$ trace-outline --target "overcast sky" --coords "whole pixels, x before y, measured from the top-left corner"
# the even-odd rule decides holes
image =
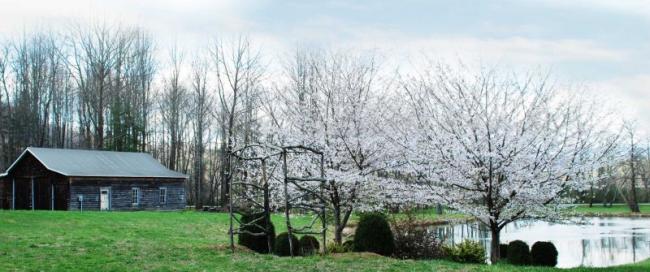
[[[445,1],[409,0],[391,1],[371,0],[365,1],[247,0],[143,0],[94,0],[0,0],[0,37],[8,38],[36,28],[59,28],[76,22],[103,21],[139,25],[152,32],[160,48],[166,48],[175,41],[181,46],[191,50],[207,42],[210,37],[232,37],[241,34],[248,35],[271,61],[276,56],[304,44],[322,47],[372,49],[398,62],[405,62],[422,54],[441,59],[460,59],[516,69],[549,69],[557,79],[588,88],[593,92],[606,97],[637,118],[642,128],[650,128],[650,0],[561,0]]]

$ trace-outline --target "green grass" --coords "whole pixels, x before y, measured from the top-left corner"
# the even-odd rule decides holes
[[[623,216],[634,215],[626,204],[615,204],[611,207],[604,207],[599,203],[595,203],[592,208],[585,204],[578,205],[575,209],[575,212],[579,214],[590,215],[610,215]],[[639,204],[641,214],[646,214],[650,215],[650,204],[647,203],[643,204]]]
[[[433,261],[402,261],[369,254],[344,254],[340,255],[288,258],[242,252],[231,254],[226,248],[228,241],[228,216],[224,214],[189,212],[120,212],[106,213],[94,212],[0,211],[0,271],[212,271],[443,271],[650,271],[650,261],[608,269],[590,269],[586,268],[566,270],[498,265],[466,265],[439,260]],[[283,220],[282,216],[273,216],[280,233]],[[306,223],[307,218],[298,218],[299,222]]]

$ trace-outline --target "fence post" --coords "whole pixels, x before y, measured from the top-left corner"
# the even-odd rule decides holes
[[[283,158],[283,162],[284,184],[285,207],[285,213],[287,229],[289,246],[290,252],[291,257],[294,257],[293,250],[294,245],[292,239],[292,229],[290,221],[290,207],[288,189],[288,180],[287,157],[287,152],[285,148],[283,148],[282,156]]]
[[[15,200],[16,196],[15,193],[16,195],[15,184],[15,178],[12,178],[12,210],[15,210]]]
[[[35,210],[35,202],[34,185],[34,178],[32,175],[31,180],[31,205],[32,211]]]

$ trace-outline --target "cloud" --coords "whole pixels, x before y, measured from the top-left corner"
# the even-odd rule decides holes
[[[424,49],[436,54],[440,54],[444,56],[459,55],[486,60],[538,65],[572,61],[621,61],[626,57],[624,52],[602,47],[595,43],[587,40],[561,39],[557,40],[545,39],[534,39],[521,37],[495,38],[455,37],[435,37],[423,39],[415,39],[402,42],[414,50]]]
[[[72,22],[88,23],[93,21],[139,25],[151,31],[157,41],[163,61],[167,56],[165,50],[175,41],[185,49],[187,57],[198,48],[205,46],[211,38],[230,38],[240,34],[249,35],[255,46],[260,48],[270,68],[278,69],[281,64],[276,57],[287,57],[296,46],[307,45],[338,49],[376,50],[387,59],[386,67],[403,67],[423,55],[444,61],[476,61],[482,64],[528,69],[540,67],[567,70],[576,69],[591,74],[600,72],[610,78],[615,70],[624,76],[587,83],[595,90],[610,94],[640,119],[650,116],[650,92],[646,88],[650,83],[650,71],[638,62],[644,58],[623,42],[605,43],[595,35],[583,35],[584,38],[567,38],[561,35],[525,35],[540,32],[545,25],[506,23],[489,20],[480,23],[477,32],[463,33],[461,26],[458,32],[446,31],[417,31],[386,20],[356,20],[326,9],[299,20],[292,17],[292,5],[318,5],[301,1],[280,4],[266,0],[196,0],[192,1],[176,0],[105,0],[67,0],[49,1],[27,0],[0,0],[0,36],[10,36],[29,29],[46,27],[58,30]],[[640,0],[615,1],[601,0],[527,0],[536,5],[573,10],[606,11],[650,18],[650,1]],[[341,10],[367,12],[376,10],[380,2],[358,4],[337,0],[325,4]],[[272,16],[286,16],[277,19]]]
[[[249,12],[269,5],[265,0],[222,0],[218,1],[202,0],[189,1],[175,0],[144,0],[140,1],[118,0],[111,1],[83,0],[42,1],[30,0],[0,0],[0,6],[12,8],[0,9],[0,33],[6,34],[18,32],[25,28],[42,25],[57,27],[57,23],[68,23],[76,20],[87,21],[100,20],[138,25],[150,30],[164,47],[178,40],[181,46],[195,48],[216,35],[233,36],[242,33],[263,41],[263,46],[271,45],[271,52],[281,48],[290,48],[298,44],[317,44],[321,46],[372,49],[378,49],[390,55],[403,56],[416,56],[422,53],[444,58],[473,58],[488,62],[501,62],[519,64],[545,65],[571,61],[620,61],[626,58],[625,52],[609,49],[589,40],[573,39],[540,39],[518,36],[504,36],[497,38],[482,38],[466,35],[462,36],[406,34],[402,31],[371,24],[353,23],[333,15],[317,15],[306,21],[276,28],[263,25]],[[350,6],[348,2],[334,1],[332,5]],[[349,9],[362,8],[355,5]],[[554,0],[545,0],[553,4]]]
[[[187,1],[177,0],[143,0],[139,1],[119,0],[108,1],[96,0],[71,0],[49,1],[25,0],[0,0],[0,20],[0,32],[7,35],[11,35],[26,29],[49,27],[57,29],[71,23],[103,22],[139,25],[153,32],[159,36],[174,36],[204,34],[211,31],[215,32],[244,32],[251,24],[245,17],[246,10],[254,6],[252,1],[222,0],[218,1],[200,0]]]
[[[559,8],[579,9],[584,10],[584,9],[600,11],[615,12],[636,15],[650,19],[650,1],[644,0],[570,0],[528,0],[531,2]]]
[[[637,121],[640,129],[650,136],[650,109],[650,74],[637,74],[635,75],[620,77],[607,80],[591,82],[587,84],[590,90],[602,96],[615,105],[625,118]]]
[[[583,65],[590,65],[594,63],[621,63],[629,60],[629,56],[627,51],[611,48],[587,39],[543,39],[514,36],[498,38],[482,38],[471,36],[455,36],[439,35],[427,36],[405,35],[395,32],[384,30],[368,28],[359,28],[352,30],[345,30],[354,37],[342,37],[336,38],[328,43],[334,47],[358,49],[374,49],[391,58],[397,58],[397,63],[424,55],[430,58],[446,61],[466,60],[475,61],[486,64],[496,64],[517,67],[545,67],[549,68],[562,65],[567,63]]]

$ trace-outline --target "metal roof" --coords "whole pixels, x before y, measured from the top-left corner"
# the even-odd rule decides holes
[[[62,149],[40,148],[28,147],[20,156],[7,170],[5,175],[11,171],[15,166],[27,153],[31,154],[49,170],[65,176],[80,177],[141,177],[164,178],[187,178],[187,175],[167,169],[149,154],[145,153],[103,151],[68,149]]]

